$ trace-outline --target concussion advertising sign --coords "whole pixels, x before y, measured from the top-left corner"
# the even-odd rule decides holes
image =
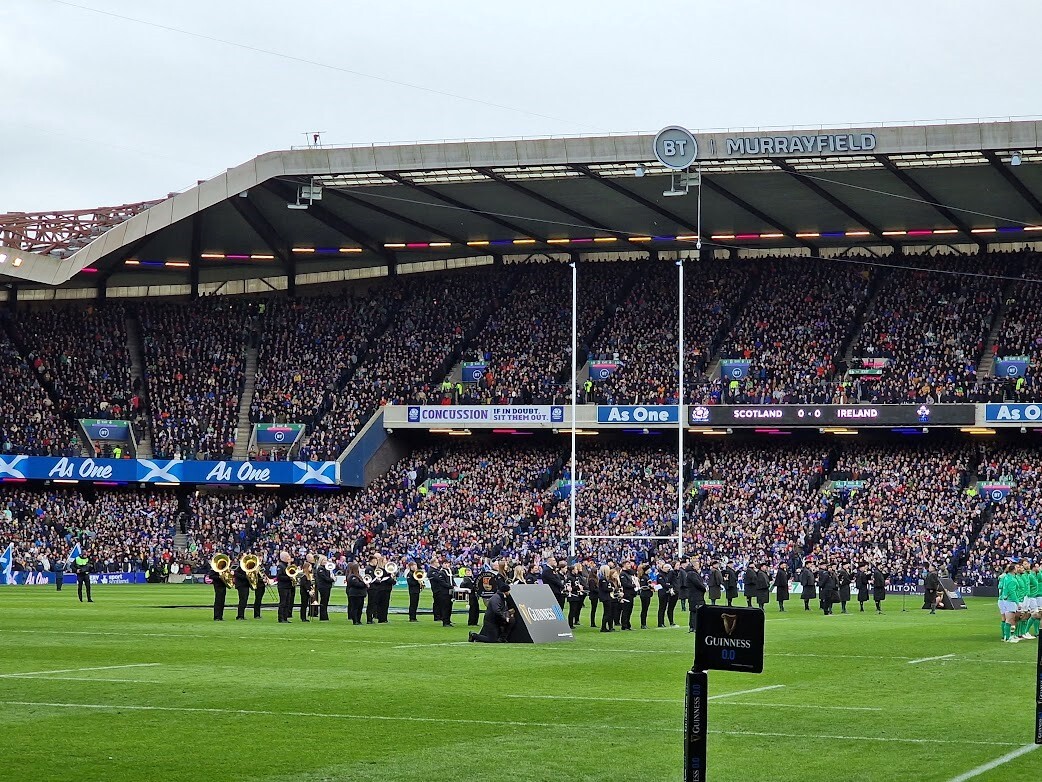
[[[562,425],[565,421],[565,407],[560,405],[514,406],[479,405],[474,406],[454,405],[442,406],[408,406],[407,421],[411,424],[428,424],[435,427],[460,425],[465,426],[490,427],[510,424],[545,425]]]

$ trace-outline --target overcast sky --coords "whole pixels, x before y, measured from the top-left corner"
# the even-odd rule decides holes
[[[113,205],[166,196],[266,151],[304,144],[304,131],[321,130],[326,144],[655,130],[668,123],[700,128],[820,124],[1042,114],[1042,85],[1036,75],[1042,4],[1034,0],[989,3],[958,0],[880,0],[858,4],[839,0],[662,0],[522,0],[518,2],[373,0],[68,0],[93,12],[51,0],[0,0],[0,213]],[[333,69],[155,27],[165,26],[327,65]],[[153,26],[96,12],[141,19]]]

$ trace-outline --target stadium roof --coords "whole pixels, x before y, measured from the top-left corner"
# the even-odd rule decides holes
[[[695,188],[687,197],[666,197],[671,173],[653,159],[651,134],[310,148],[268,153],[144,209],[63,258],[26,251],[28,247],[0,247],[0,279],[22,288],[169,285],[198,287],[233,279],[295,280],[351,270],[422,269],[447,259],[493,258],[529,253],[608,252],[691,249],[697,229]],[[1012,121],[852,128],[696,133],[702,177],[702,237],[709,248],[799,249],[822,253],[855,246],[882,248],[937,245],[978,245],[1042,240],[1042,121]],[[289,206],[307,203],[308,187],[321,188],[321,198],[301,209]]]

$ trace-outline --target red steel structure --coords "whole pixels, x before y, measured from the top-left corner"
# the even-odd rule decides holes
[[[144,202],[89,209],[27,213],[23,212],[13,212],[0,215],[0,245],[35,253],[65,257],[80,249],[113,227],[160,202],[156,200]]]

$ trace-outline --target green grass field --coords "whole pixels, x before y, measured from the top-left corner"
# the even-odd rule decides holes
[[[0,780],[43,780],[394,780],[668,780],[682,780],[682,692],[693,640],[682,628],[598,634],[585,625],[573,643],[543,646],[466,644],[465,615],[452,630],[433,623],[429,615],[416,625],[394,615],[388,625],[352,627],[341,612],[328,623],[279,627],[270,611],[260,620],[213,622],[207,608],[161,608],[170,605],[203,605],[213,597],[209,586],[97,586],[94,605],[77,603],[74,588],[2,588],[0,597]],[[761,676],[710,673],[710,780],[945,781],[1032,743],[1036,643],[1000,644],[993,600],[970,600],[970,611],[929,616],[910,598],[907,614],[892,596],[882,617],[871,613],[824,617],[795,609],[780,615],[769,605],[765,672]],[[1042,752],[1017,757],[974,779],[1007,781],[1037,779]]]

